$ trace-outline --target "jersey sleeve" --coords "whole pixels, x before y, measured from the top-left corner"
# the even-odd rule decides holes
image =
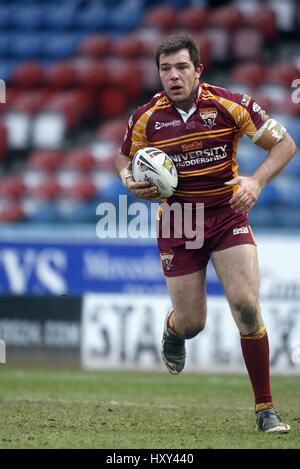
[[[135,111],[129,119],[121,148],[121,152],[128,157],[132,158],[139,149],[149,145],[148,144],[146,133],[146,123],[144,122],[143,115],[145,111],[143,106]]]
[[[234,118],[237,127],[240,131],[241,135],[247,135],[251,140],[255,139],[257,132],[262,128],[265,123],[269,118],[269,116],[253,98],[247,95],[242,95],[235,92],[235,102],[237,105],[233,110],[232,114]]]

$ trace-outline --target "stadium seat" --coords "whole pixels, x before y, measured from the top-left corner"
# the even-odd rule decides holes
[[[124,114],[128,103],[128,100],[124,90],[120,89],[120,86],[112,86],[104,88],[100,93],[98,101],[98,115],[106,118],[117,117]]]
[[[18,111],[10,110],[4,114],[2,118],[2,122],[5,126],[7,130],[7,142],[9,150],[23,150],[28,149],[31,143],[31,139],[32,123],[31,116],[27,113]]]
[[[26,195],[31,196],[45,200],[50,201],[54,199],[59,196],[60,190],[60,185],[55,177],[47,176],[40,182],[34,185],[28,186],[26,188]]]
[[[16,201],[12,201],[7,199],[0,199],[0,223],[15,223],[21,221],[23,218],[23,212],[20,203]]]
[[[18,98],[14,100],[14,104],[10,108],[15,110],[22,111],[29,114],[35,114],[41,110],[47,101],[49,95],[49,91],[45,89],[33,91],[28,92],[26,91],[19,94]]]
[[[222,6],[210,10],[208,19],[207,23],[212,26],[222,28],[229,30],[233,30],[241,24],[242,20],[242,15],[238,9],[234,6],[230,5]]]
[[[33,169],[41,170],[45,172],[51,172],[55,171],[59,167],[60,167],[63,161],[64,157],[64,152],[61,150],[36,150],[30,155],[27,161],[27,167]]]
[[[211,51],[212,59],[218,62],[224,62],[228,61],[229,57],[230,35],[228,31],[224,28],[214,27],[212,26],[204,28],[203,32],[206,38],[210,41],[211,47]]]
[[[24,60],[36,59],[40,57],[42,52],[42,48],[44,43],[42,35],[38,33],[23,33],[17,32],[19,33],[14,34],[13,38],[9,46],[11,55],[16,58]]]
[[[252,86],[256,86],[260,84],[264,79],[266,75],[267,71],[263,65],[258,62],[248,62],[237,65],[232,69],[231,74],[231,79],[235,82],[240,82],[247,85]]]
[[[110,83],[109,82],[108,67],[103,62],[94,60],[83,60],[79,60],[73,61],[73,68],[74,68],[78,85],[89,89],[100,88]]]
[[[114,171],[115,163],[115,158],[118,146],[115,142],[109,141],[104,141],[100,140],[96,140],[90,147],[95,163],[95,167],[99,169],[105,169]]]
[[[56,206],[53,200],[49,200],[51,201],[41,199],[39,196],[25,196],[20,202],[22,211],[27,222],[34,223],[41,223],[58,222],[59,218]]]
[[[68,130],[74,131],[78,124],[83,113],[83,110],[79,107],[77,102],[76,95],[71,92],[63,92],[54,94],[50,97],[45,107],[45,111],[53,111],[60,114],[64,117]]]
[[[96,194],[97,190],[92,178],[87,176],[85,177],[82,176],[78,179],[74,180],[73,184],[63,187],[62,192],[63,192],[63,196],[67,196],[79,201],[86,201],[93,198]]]
[[[151,8],[146,11],[144,16],[143,23],[146,26],[151,27],[165,31],[172,30],[176,25],[176,10],[168,5],[163,5],[161,6],[155,6]]]
[[[263,45],[263,36],[260,30],[254,28],[250,28],[241,28],[237,30],[233,33],[233,37],[232,54],[234,60],[253,60],[260,59]]]
[[[102,140],[106,140],[120,143],[123,140],[128,120],[124,118],[118,118],[108,121],[107,121],[99,126],[96,133],[97,137]]]
[[[142,42],[138,36],[134,34],[118,37],[113,40],[111,48],[112,49],[112,53],[123,58],[129,58],[133,59],[139,56],[143,55],[144,51]]]
[[[125,95],[127,99],[132,100],[138,99],[141,95],[142,89],[142,72],[137,64],[133,61],[131,62],[117,59],[106,63],[108,66],[108,73],[110,84],[118,88]],[[122,113],[118,114],[121,115]]]
[[[78,13],[76,10],[76,3],[72,2],[63,2],[59,6],[59,8],[55,5],[50,4],[44,7],[44,16],[43,20],[45,28],[54,31],[63,31],[74,30],[76,16]]]
[[[44,25],[44,11],[43,5],[39,5],[35,4],[31,5],[18,5],[17,15],[16,13],[12,19],[12,25],[16,30],[23,31],[34,31],[42,29]]]
[[[62,148],[64,140],[66,136],[67,132],[67,125],[66,120],[63,113],[58,111],[43,111],[37,115],[32,121],[32,138],[31,143],[33,148],[46,149],[58,149]]]
[[[55,33],[51,33],[44,37],[42,45],[41,52],[44,58],[55,59],[55,60],[64,59],[74,55],[77,49],[78,45],[82,39],[82,35],[79,33],[61,33],[59,34]]]
[[[61,62],[55,63],[53,65],[45,69],[45,80],[48,86],[53,88],[60,89],[72,87],[76,85],[77,81],[75,71],[73,65],[68,61]]]
[[[299,70],[294,64],[290,62],[284,61],[285,62],[280,62],[273,64],[268,67],[267,73],[265,78],[265,82],[278,83],[290,87],[293,80],[299,78]]]
[[[56,211],[59,221],[66,223],[79,223],[96,222],[96,209],[98,202],[93,199],[89,201],[83,201],[77,200],[71,197],[66,197],[66,196],[58,199],[55,205]]]
[[[79,171],[88,171],[94,168],[95,162],[92,152],[89,148],[85,147],[86,148],[76,148],[65,153],[65,157],[62,163],[62,167],[72,169]]]
[[[93,58],[97,58],[105,56],[110,54],[111,50],[111,39],[107,36],[103,34],[98,34],[97,35],[93,35],[87,37],[81,41],[78,47],[78,52],[82,55]]]
[[[90,7],[87,3],[86,7],[81,10],[80,14],[76,14],[74,27],[78,28],[89,33],[94,32],[100,32],[106,30],[109,22],[109,10],[104,7],[99,3],[92,3]]]
[[[8,175],[6,176],[0,180],[0,195],[1,197],[5,197],[13,199],[16,199],[20,197],[24,192],[25,188],[22,177],[18,175]]]
[[[243,24],[247,27],[253,27],[259,29],[267,41],[272,41],[276,40],[278,31],[277,32],[276,15],[273,9],[263,5],[260,5],[256,8],[254,8],[249,11],[243,13]]]
[[[11,76],[10,81],[13,85],[18,86],[24,88],[29,88],[37,86],[44,84],[44,70],[40,63],[32,61],[34,62],[26,62],[21,64],[16,67]]]
[[[204,8],[200,7],[191,7],[193,6],[182,9],[178,12],[176,19],[176,23],[179,28],[182,28],[196,32],[198,31],[207,24],[208,16],[208,10]]]

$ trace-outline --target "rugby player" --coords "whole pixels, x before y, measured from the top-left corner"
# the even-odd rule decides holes
[[[267,331],[262,318],[258,297],[259,291],[259,271],[256,245],[247,216],[257,200],[264,186],[280,172],[296,152],[295,143],[281,124],[270,117],[251,97],[200,81],[203,68],[197,47],[191,38],[184,34],[176,34],[165,39],[156,49],[156,62],[164,91],[157,93],[150,102],[138,108],[130,118],[123,143],[117,156],[116,169],[125,186],[136,196],[148,199],[158,198],[157,188],[146,182],[134,182],[130,168],[130,162],[136,151],[147,146],[160,148],[171,157],[176,165],[179,177],[178,187],[167,203],[180,202],[204,203],[204,243],[201,249],[186,249],[186,239],[184,235],[179,239],[172,236],[166,238],[159,236],[158,241],[162,266],[173,306],[166,318],[162,342],[162,357],[170,373],[177,374],[185,367],[185,340],[193,338],[204,328],[206,320],[206,267],[210,257],[223,287],[234,319],[240,333],[242,352],[254,393],[257,430],[268,432],[289,432],[290,426],[283,422],[278,412],[274,409],[270,387],[269,347]],[[238,176],[237,151],[238,141],[244,134],[267,152],[266,157],[250,177]]]

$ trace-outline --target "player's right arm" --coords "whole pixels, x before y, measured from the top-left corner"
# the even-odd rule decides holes
[[[131,167],[131,159],[127,156],[122,153],[121,149],[119,149],[117,155],[115,167],[116,167],[116,171],[122,182],[125,187],[137,197],[144,198],[150,200],[158,198],[158,191],[156,186],[152,185],[148,182],[135,182],[132,176]]]

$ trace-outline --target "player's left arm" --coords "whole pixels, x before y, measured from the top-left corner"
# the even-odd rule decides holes
[[[281,124],[273,119],[269,119],[265,124],[254,143],[260,147],[268,151],[268,153],[265,159],[252,175],[247,177],[239,176],[224,184],[231,185],[239,185],[239,189],[234,194],[230,201],[230,205],[236,213],[247,213],[255,204],[264,186],[279,174],[296,152],[296,146],[294,141]]]

